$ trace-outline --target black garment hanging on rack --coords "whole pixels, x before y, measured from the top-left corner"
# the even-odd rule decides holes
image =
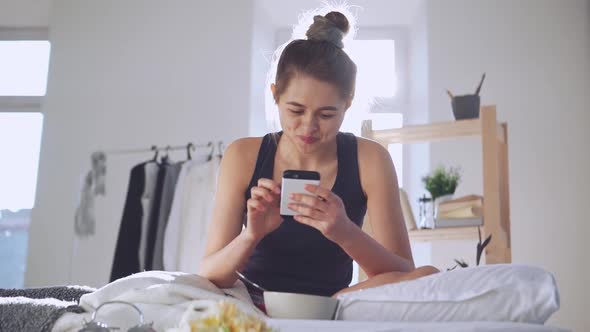
[[[110,279],[111,282],[115,280],[144,270],[163,269],[163,250],[164,234],[167,223],[176,184],[182,163],[171,163],[168,157],[168,152],[179,148],[169,146],[163,149],[167,152],[158,163],[158,148],[154,145],[151,150],[156,152],[152,160],[138,164],[132,168],[130,176],[126,200],[118,235]],[[187,160],[191,159],[190,151],[196,147],[190,142],[186,147],[181,147],[187,151]],[[155,163],[158,169],[156,173],[146,169],[147,164]],[[211,148],[211,158],[215,149],[212,142],[205,146]],[[221,152],[221,142],[219,142],[219,155]],[[145,192],[149,186],[149,195]],[[148,203],[144,202],[144,198],[150,201]]]
[[[140,271],[138,254],[141,232],[141,225],[143,214],[141,199],[145,185],[145,163],[141,163],[132,168],[129,181],[128,190],[118,236],[110,279],[111,282],[117,279],[131,275]]]

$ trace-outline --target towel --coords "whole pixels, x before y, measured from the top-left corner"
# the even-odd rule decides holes
[[[64,286],[60,287],[35,288],[27,289],[0,289],[0,331],[29,331],[50,332],[55,322],[64,314],[69,312],[74,313],[81,313],[85,310],[77,304],[80,297],[95,290],[95,289],[83,286]]]
[[[241,281],[237,281],[233,288],[225,289],[220,289],[205,278],[197,275],[179,272],[153,271],[145,271],[120,279],[108,284],[94,292],[81,296],[80,305],[87,312],[83,313],[68,313],[64,315],[56,322],[52,331],[57,332],[76,332],[84,325],[84,320],[90,321],[93,312],[100,305],[108,301],[122,301],[134,304],[143,312],[145,322],[153,322],[153,328],[157,331],[165,331],[169,329],[178,327],[187,311],[196,308],[200,308],[193,317],[204,317],[215,311],[220,301],[227,301],[235,304],[239,309],[248,314],[257,315],[264,318],[264,314],[253,305],[245,286]],[[119,305],[105,305],[100,309],[98,319],[102,322],[112,327],[116,326],[125,330],[139,323],[137,312]]]

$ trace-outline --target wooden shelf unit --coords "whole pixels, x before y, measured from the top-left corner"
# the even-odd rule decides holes
[[[419,242],[427,242],[443,240],[477,240],[479,235],[478,234],[477,227],[448,227],[450,228],[426,229],[417,229],[408,231],[409,235],[410,241]],[[482,235],[483,238],[483,232]]]
[[[477,136],[481,137],[481,146],[483,158],[483,214],[482,239],[492,233],[492,240],[485,251],[486,263],[511,263],[510,209],[509,203],[508,142],[507,123],[497,123],[496,106],[483,106],[480,110],[480,118],[476,119],[464,120],[409,126],[395,129],[379,130],[373,130],[371,120],[363,121],[362,130],[362,136],[376,141],[385,147],[391,144],[423,143]],[[419,229],[409,231],[410,241],[427,241],[473,239],[478,239],[477,227],[457,227],[425,230]],[[371,232],[370,221],[366,216],[364,231]]]

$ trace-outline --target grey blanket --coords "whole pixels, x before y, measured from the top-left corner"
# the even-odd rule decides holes
[[[36,288],[20,289],[0,289],[0,331],[50,332],[54,324],[64,313],[68,312],[81,313],[86,311],[78,305],[81,296],[85,294],[93,291],[93,289],[88,287],[68,286],[61,286],[57,287]]]

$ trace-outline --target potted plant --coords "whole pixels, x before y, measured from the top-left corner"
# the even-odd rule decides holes
[[[458,167],[450,167],[447,169],[442,166],[438,166],[431,174],[427,175],[422,178],[426,190],[430,193],[436,207],[440,202],[451,199],[460,181],[461,177]]]

